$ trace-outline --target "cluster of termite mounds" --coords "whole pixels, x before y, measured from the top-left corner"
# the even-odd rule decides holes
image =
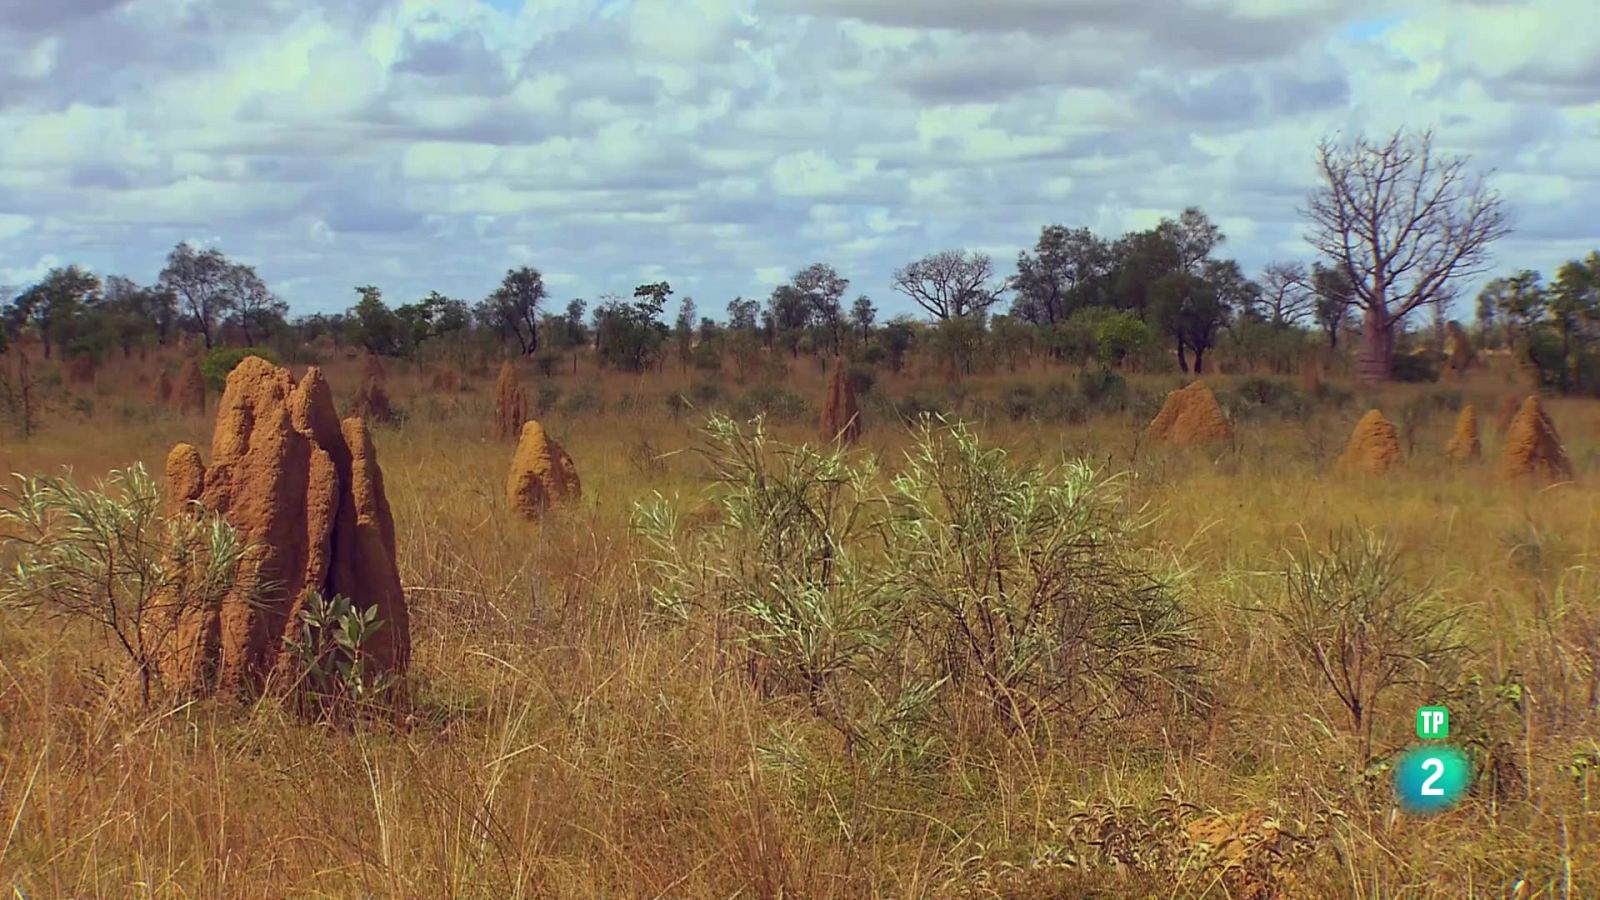
[[[1573,470],[1554,424],[1537,395],[1529,395],[1518,403],[1513,400],[1515,411],[1501,428],[1503,439],[1495,473],[1504,480],[1532,479],[1559,482],[1573,479]],[[1368,475],[1381,475],[1404,464],[1396,428],[1377,409],[1368,411],[1357,425],[1339,462],[1341,470]],[[1455,464],[1465,464],[1481,458],[1483,450],[1475,410],[1469,405],[1462,408],[1444,452],[1445,460]]]
[[[361,647],[366,673],[373,678],[404,674],[410,655],[409,617],[396,563],[395,530],[379,463],[365,422],[357,416],[339,420],[328,383],[315,366],[296,382],[288,370],[249,356],[230,373],[218,404],[208,466],[195,446],[179,443],[169,454],[166,466],[166,496],[171,514],[215,513],[232,526],[247,549],[235,577],[214,603],[158,603],[142,625],[158,650],[156,667],[161,685],[182,695],[255,696],[274,689],[295,691],[301,674],[285,645],[301,625],[300,613],[313,595],[348,598],[363,613],[374,609],[381,626]]]
[[[1522,398],[1508,397],[1500,413],[1497,430],[1504,436],[1495,472],[1506,480],[1529,478],[1564,482],[1574,475],[1555,426],[1537,394]],[[1178,445],[1199,445],[1226,442],[1232,438],[1231,425],[1211,390],[1198,380],[1168,394],[1157,416],[1148,424],[1145,434],[1151,442]],[[1405,464],[1398,428],[1377,409],[1370,409],[1358,420],[1344,449],[1336,461],[1336,469],[1349,475],[1381,476]],[[1459,413],[1451,437],[1444,449],[1445,460],[1462,465],[1480,459],[1483,452],[1476,411],[1468,404]],[[1472,365],[1470,357],[1463,358],[1462,367]]]

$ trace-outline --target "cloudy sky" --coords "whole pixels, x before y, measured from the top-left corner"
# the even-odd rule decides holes
[[[888,286],[896,265],[947,246],[983,249],[1009,263],[1050,222],[1116,235],[1198,204],[1225,228],[1228,253],[1254,271],[1268,260],[1308,256],[1296,210],[1312,185],[1314,144],[1326,132],[1434,126],[1443,148],[1471,154],[1512,202],[1518,231],[1497,247],[1499,267],[1545,269],[1600,245],[1600,42],[1590,0],[476,0],[0,0],[0,284],[23,284],[66,261],[151,281],[177,240],[210,243],[255,267],[297,312],[343,309],[357,299],[352,286],[374,282],[395,302],[434,290],[477,300],[513,265],[541,268],[556,300],[593,298],[662,277],[718,315],[733,295],[761,296],[805,263],[828,261],[888,310],[910,309]]]

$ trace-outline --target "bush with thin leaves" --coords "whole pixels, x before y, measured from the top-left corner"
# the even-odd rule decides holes
[[[1372,530],[1336,533],[1325,551],[1306,548],[1292,556],[1284,572],[1284,601],[1270,612],[1283,625],[1290,640],[1313,664],[1320,681],[1338,698],[1358,739],[1358,764],[1365,765],[1371,754],[1373,724],[1381,696],[1400,685],[1425,683],[1434,671],[1457,661],[1467,648],[1458,640],[1459,611],[1444,606],[1432,586],[1411,583],[1403,569],[1403,555],[1397,547]]]
[[[0,571],[0,607],[43,613],[86,622],[106,633],[136,667],[143,702],[151,701],[159,658],[182,608],[216,603],[233,585],[245,547],[236,531],[214,514],[164,516],[160,489],[140,464],[111,472],[89,489],[76,484],[70,476],[38,477],[15,475],[16,487],[0,490],[0,537],[4,537],[4,569]]]
[[[660,497],[638,508],[634,524],[649,548],[644,565],[656,607],[677,620],[705,623],[736,641],[765,689],[797,693],[853,743],[865,740],[892,754],[914,746],[957,705],[981,712],[989,721],[1011,729],[1063,718],[1078,726],[1147,709],[1161,698],[1198,697],[1192,630],[1174,597],[1133,555],[1144,519],[1126,514],[1114,481],[1079,463],[1048,470],[1013,464],[1002,451],[982,447],[965,427],[929,423],[918,430],[903,472],[886,482],[869,459],[833,449],[771,441],[758,420],[752,432],[715,416],[707,423],[705,456],[713,474],[707,510],[686,516]]]

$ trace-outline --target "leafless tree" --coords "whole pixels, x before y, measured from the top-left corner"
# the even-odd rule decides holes
[[[1420,306],[1447,297],[1457,282],[1486,270],[1489,244],[1511,230],[1500,195],[1466,170],[1464,159],[1435,152],[1431,130],[1413,136],[1399,129],[1381,143],[1361,136],[1344,145],[1325,138],[1318,147],[1318,170],[1323,182],[1310,196],[1304,213],[1312,222],[1306,239],[1349,277],[1355,305],[1362,310],[1362,336],[1357,371],[1364,380],[1383,381],[1390,379],[1395,334],[1402,319]]]
[[[940,321],[985,311],[999,299],[1000,288],[993,283],[993,261],[987,254],[957,250],[947,250],[932,254],[898,269],[894,274],[894,288],[909,297]]]
[[[1311,314],[1316,300],[1308,271],[1302,263],[1295,261],[1270,263],[1264,269],[1258,281],[1261,287],[1261,302],[1269,321],[1275,325],[1295,324]]]

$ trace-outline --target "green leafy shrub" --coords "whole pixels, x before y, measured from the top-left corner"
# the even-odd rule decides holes
[[[201,373],[208,389],[212,391],[221,391],[225,385],[227,377],[235,367],[247,357],[255,356],[275,365],[279,363],[276,354],[268,348],[255,347],[243,348],[215,348],[208,351],[201,357],[200,364]]]
[[[1126,410],[1129,398],[1129,389],[1126,379],[1118,373],[1106,368],[1096,368],[1078,373],[1076,380],[1076,390],[1090,408],[1106,412],[1121,412]]]
[[[336,698],[342,701],[359,703],[382,697],[395,685],[396,677],[392,671],[375,676],[369,671],[369,640],[383,628],[376,605],[361,611],[349,598],[338,594],[330,600],[313,590],[299,613],[300,635],[287,640],[287,649],[295,658],[303,687],[315,698],[325,702]]]
[[[807,404],[800,396],[789,390],[770,384],[758,384],[747,389],[732,405],[735,416],[746,420],[762,417],[775,421],[788,422],[803,418],[808,412]]]
[[[643,566],[655,608],[670,619],[699,625],[740,648],[747,669],[769,693],[792,694],[857,747],[874,747],[896,760],[909,743],[939,736],[942,724],[979,718],[1005,729],[1030,728],[1054,719],[1081,728],[1203,698],[1191,625],[1169,587],[1147,569],[1137,549],[1147,520],[1126,508],[1115,481],[1078,462],[1050,469],[1013,463],[1002,450],[983,447],[963,426],[926,422],[918,429],[903,472],[884,485],[871,458],[830,447],[782,444],[769,438],[759,420],[750,432],[719,416],[706,423],[704,455],[709,465],[708,512],[687,521],[661,497],[637,507],[634,524],[648,548]]]

